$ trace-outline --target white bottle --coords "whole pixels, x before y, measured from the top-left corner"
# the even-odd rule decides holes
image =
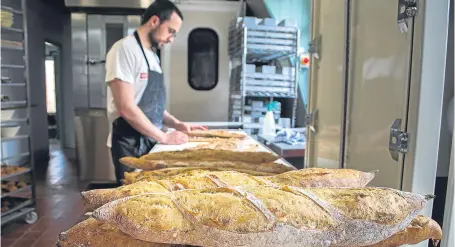
[[[275,137],[276,133],[275,118],[274,120],[273,108],[271,103],[269,103],[268,107],[263,123],[262,129],[262,133],[264,136],[271,137]]]

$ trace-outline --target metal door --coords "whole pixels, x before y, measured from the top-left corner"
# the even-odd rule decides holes
[[[325,1],[318,0],[316,6],[324,2],[330,2],[330,8],[348,10],[349,16],[339,17],[330,24],[344,30],[338,32],[341,36],[327,42],[328,31],[314,24],[313,34],[321,33],[320,60],[315,59],[311,85],[315,85],[310,92],[313,98],[310,110],[318,109],[313,122],[317,134],[312,136],[309,144],[313,157],[308,158],[314,166],[329,166],[320,161],[326,158],[338,161],[336,166],[366,171],[380,170],[371,185],[397,188],[401,188],[404,159],[404,155],[396,151],[391,152],[388,147],[398,146],[400,140],[407,141],[404,135],[398,138],[391,138],[391,126],[400,122],[395,133],[399,134],[406,127],[408,108],[413,30],[412,19],[408,20],[407,33],[397,25],[398,5],[399,0],[349,0],[341,2],[343,6],[333,7],[334,1]],[[328,19],[333,18],[333,10],[320,8],[317,21],[324,23]],[[331,59],[332,68],[325,65],[322,61]],[[324,70],[328,74],[325,79],[320,72]]]
[[[183,12],[184,18],[183,24],[174,42],[170,45],[165,47],[161,54],[163,71],[165,78],[168,95],[167,107],[168,111],[179,119],[185,121],[228,121],[229,71],[229,58],[227,52],[227,48],[229,24],[237,15],[240,9],[240,2],[207,1],[201,4],[195,3],[185,3],[179,4],[179,8]],[[200,37],[196,39],[204,44],[198,48],[211,47],[217,49],[217,56],[205,56],[210,60],[200,59],[194,59],[189,53],[197,50],[192,47],[191,38],[196,34]],[[190,86],[191,74],[197,74],[199,70],[202,74],[201,78],[208,74],[212,73],[217,74],[217,82],[212,89],[209,81],[200,88]],[[213,49],[207,49],[207,54],[214,54]],[[213,71],[216,66],[217,71]],[[196,64],[198,61],[203,63]]]
[[[88,92],[89,108],[106,108],[106,94],[105,71],[105,58],[107,53],[113,44],[127,35],[133,33],[140,23],[140,16],[129,16],[99,15],[87,15],[87,29],[88,51],[87,57],[88,75]]]
[[[389,150],[389,142],[399,142],[401,138],[396,139],[391,137],[391,128],[393,124],[401,121],[401,125],[396,127],[400,130],[406,127],[407,121],[410,79],[413,29],[412,19],[408,20],[408,32],[402,32],[397,24],[398,0],[353,0],[351,5],[349,75],[347,98],[345,156],[344,164],[346,168],[369,170],[380,170],[371,185],[401,189],[404,155]],[[408,141],[403,136],[403,141]]]
[[[308,143],[306,153],[306,166],[338,168],[339,166],[340,145],[342,120],[342,105],[344,81],[345,27],[345,1],[321,0],[313,0],[312,3],[311,39],[313,40],[310,46],[312,56],[310,68],[309,89],[310,94],[307,112],[313,115],[308,118]]]

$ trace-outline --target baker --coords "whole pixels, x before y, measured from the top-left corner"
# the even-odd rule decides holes
[[[106,57],[106,76],[105,80],[107,84],[107,111],[109,123],[111,128],[107,143],[111,150],[117,182],[124,178],[124,172],[133,170],[119,162],[120,158],[128,156],[138,157],[148,153],[157,142],[164,144],[184,144],[188,139],[187,132],[196,129],[207,129],[201,126],[192,126],[177,119],[165,110],[166,94],[162,71],[156,50],[173,41],[183,22],[183,15],[174,4],[167,0],[156,0],[148,8],[142,17],[141,26],[137,28],[133,35],[128,36],[116,42],[109,51]],[[170,133],[162,132],[163,125],[177,130]]]

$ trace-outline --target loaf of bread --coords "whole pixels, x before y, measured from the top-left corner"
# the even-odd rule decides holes
[[[247,137],[247,134],[243,133],[235,132],[224,130],[195,130],[188,133],[187,133],[189,137],[194,137],[213,138],[230,138],[243,139]]]
[[[58,247],[103,247],[107,246],[118,247],[175,247],[183,245],[173,245],[148,242],[136,239],[122,232],[112,224],[107,223],[103,223],[93,218],[90,218],[80,223],[79,223],[68,230],[60,234],[57,244]],[[421,215],[419,215],[411,221],[411,223],[403,230],[393,235],[389,238],[378,243],[365,247],[396,247],[408,244],[415,244],[428,239],[432,239],[437,247],[437,241],[442,238],[442,231],[439,225],[433,220]]]
[[[214,141],[206,143],[199,144],[194,147],[189,148],[187,148],[191,150],[202,149],[208,149],[227,150],[232,150],[234,151],[239,149],[240,145],[240,143],[236,141],[222,140],[220,141]]]
[[[229,186],[249,186],[266,185],[278,187],[287,185],[304,188],[319,187],[364,187],[375,177],[375,172],[364,172],[348,169],[335,169],[309,168],[301,170],[292,171],[273,176],[252,176],[247,174],[231,171],[211,171],[195,170],[159,180],[142,181],[112,189],[98,189],[87,191],[81,193],[88,207],[95,209],[107,203],[120,198],[154,192],[159,193],[184,189],[200,189],[215,188]]]
[[[278,174],[274,173],[255,171],[246,170],[238,169],[234,169],[218,167],[205,168],[203,167],[179,167],[175,168],[168,168],[156,170],[148,171],[140,171],[126,172],[124,173],[125,179],[125,184],[131,184],[135,182],[142,181],[153,181],[176,175],[190,171],[196,170],[219,171],[235,171],[255,176],[269,176]]]
[[[255,164],[243,162],[227,161],[212,161],[184,160],[171,160],[167,159],[159,160],[149,160],[141,158],[128,157],[120,158],[120,162],[125,165],[132,168],[144,170],[156,170],[166,168],[173,168],[184,167],[189,168],[193,167],[212,168],[221,168],[235,170],[242,170],[262,172],[273,173],[277,174],[289,171],[296,169],[293,167],[284,165],[279,163],[271,162],[269,163]]]
[[[433,196],[426,196],[385,188],[324,188],[302,189],[294,187],[246,186],[246,187],[193,190],[183,190],[164,193],[154,193],[123,198],[109,203],[94,211],[92,215],[96,219],[114,224],[122,231],[137,239],[153,242],[202,246],[218,246],[222,247],[239,246],[285,246],[290,247],[353,246],[364,246],[373,244],[383,240],[404,229]]]
[[[428,239],[433,239],[433,245],[437,246],[439,242],[442,238],[442,230],[438,223],[431,219],[421,215],[419,215],[411,221],[411,223],[403,230],[395,234],[389,238],[382,241],[376,244],[370,245],[365,247],[396,247],[409,244],[413,245]]]
[[[239,139],[232,138],[228,138],[210,137],[199,137],[189,136],[188,138],[188,142],[211,142],[225,140],[237,140]]]
[[[147,242],[132,238],[132,237],[122,232],[114,225],[101,222],[93,218],[90,218],[77,224],[68,230],[59,234],[57,245],[59,247],[135,247],[170,247],[173,245]]]
[[[272,152],[264,151],[260,152],[254,151],[243,151],[221,150],[213,149],[207,148],[209,149],[186,149],[178,151],[165,151],[150,153],[145,155],[141,157],[141,159],[150,160],[167,160],[190,161],[224,161],[245,162],[253,164],[259,164],[273,162],[280,158]]]

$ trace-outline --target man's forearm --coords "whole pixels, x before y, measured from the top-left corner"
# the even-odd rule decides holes
[[[173,116],[169,113],[166,111],[164,111],[163,117],[163,121],[164,125],[165,125],[171,128],[176,128],[177,126],[177,125],[181,124],[181,121],[180,121]]]
[[[120,110],[120,115],[135,129],[143,135],[153,138],[159,142],[163,142],[164,138],[165,138],[166,134],[154,125],[145,115],[140,108],[136,105],[132,105],[128,108]]]

